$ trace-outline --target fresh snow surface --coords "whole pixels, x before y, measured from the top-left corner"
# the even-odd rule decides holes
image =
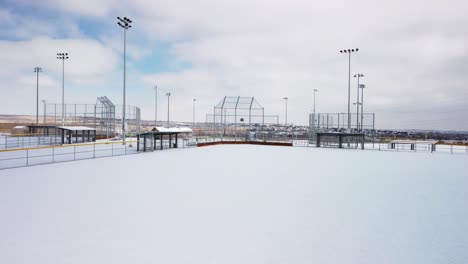
[[[464,264],[468,263],[468,155],[435,155],[424,153],[389,152],[239,145],[167,150],[144,154],[62,163],[0,171],[0,263],[68,264],[189,263],[209,263],[256,264],[260,263],[381,264]]]

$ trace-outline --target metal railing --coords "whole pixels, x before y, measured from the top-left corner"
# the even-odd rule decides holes
[[[22,167],[47,164],[98,158],[136,154],[147,152],[137,152],[137,144],[141,144],[136,140],[126,140],[125,146],[121,140],[117,141],[113,141],[75,144],[54,146],[41,146],[29,148],[17,148],[0,150],[0,170],[5,169]],[[179,140],[178,148],[188,148],[197,146],[197,142],[191,139],[185,139],[180,141]],[[164,149],[168,148],[169,143],[165,141],[163,143]],[[161,150],[159,149],[153,149],[152,151],[157,150]]]
[[[131,144],[138,141],[129,141],[124,145],[118,141],[116,142],[89,143],[57,146],[43,146],[31,148],[21,148],[0,150],[0,170],[4,169],[21,167],[45,164],[98,158],[133,154],[137,154],[136,147]]]
[[[366,141],[364,150],[388,151],[389,152],[401,152],[434,153],[457,154],[468,155],[468,145],[446,144],[436,144],[435,150],[432,150],[429,145],[421,145],[415,144],[414,149],[411,148],[410,144],[396,144],[394,148],[389,147],[390,143],[386,142],[370,142]],[[309,140],[293,140],[293,146],[298,147],[311,147],[315,148],[316,145],[309,142]],[[329,146],[329,148],[333,148],[333,146]],[[321,146],[326,148],[328,146]]]
[[[372,139],[366,138],[364,145],[364,150],[384,151],[393,152],[401,152],[434,153],[457,154],[468,155],[468,145],[448,144],[437,144],[434,151],[429,145],[421,144],[415,144],[412,149],[410,144],[395,144],[394,148],[390,148],[390,141],[389,143],[378,137]],[[316,148],[316,145],[308,140],[302,139],[298,139],[298,137],[293,137],[289,139],[279,138],[275,137],[271,138],[260,138],[250,139],[237,137],[212,137],[206,136],[195,139],[197,143],[203,143],[221,141],[257,141],[280,142],[286,142],[293,143],[293,147],[307,147]],[[361,149],[359,144],[355,143],[351,143],[349,147],[347,146],[343,149]],[[337,144],[331,144],[329,145],[322,145],[321,148],[337,148]]]
[[[124,146],[121,141],[114,141],[55,146],[42,146],[30,148],[20,148],[0,150],[0,170],[5,169],[55,163],[98,158],[136,154],[146,152],[138,152],[136,145],[140,143],[136,140],[127,140]],[[390,148],[389,143],[385,142],[365,142],[365,150],[369,150],[395,152],[439,153],[468,155],[468,146],[464,145],[437,144],[435,151],[429,146],[421,145],[417,145],[412,148],[408,145],[398,145],[394,148]],[[204,143],[222,141],[268,141],[265,139],[244,139],[232,137],[201,137],[181,140],[177,148],[186,148],[195,147],[200,143]],[[292,143],[294,147],[309,147],[316,148],[315,144],[311,144],[308,140],[269,140],[269,142],[287,142]],[[168,146],[168,142],[164,142],[163,146]],[[160,149],[157,148],[151,151]]]
[[[3,150],[15,148],[29,148],[43,146],[58,145],[62,142],[60,136],[53,135],[49,136],[45,136],[41,134],[17,134],[13,135],[0,135],[0,150]]]

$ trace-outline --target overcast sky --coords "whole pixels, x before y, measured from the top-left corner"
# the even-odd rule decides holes
[[[364,73],[366,111],[376,112],[377,128],[468,129],[468,2],[460,0],[388,1],[363,0],[359,1],[276,1],[246,0],[151,1],[83,0],[79,1],[51,0],[34,1],[26,0],[2,0],[0,4],[0,114],[35,114],[35,66],[44,68],[40,76],[40,98],[52,102],[61,103],[61,62],[56,59],[56,52],[68,52],[70,57],[65,66],[66,103],[94,103],[97,96],[107,95],[115,104],[122,104],[123,30],[116,24],[118,16],[127,16],[133,20],[133,26],[127,33],[127,103],[141,107],[143,119],[154,119],[154,85],[161,87],[159,110],[162,118],[166,113],[165,91],[171,91],[171,120],[190,121],[192,117],[192,99],[197,97],[197,120],[205,120],[205,113],[212,113],[212,107],[225,96],[254,96],[265,108],[266,114],[278,114],[284,122],[284,96],[289,97],[288,121],[306,125],[313,103],[313,89],[317,89],[317,112],[347,112],[347,85],[348,63],[346,55],[340,54],[339,49],[360,48],[359,52],[352,55],[352,73]],[[352,79],[352,102],[356,101],[356,80]]]

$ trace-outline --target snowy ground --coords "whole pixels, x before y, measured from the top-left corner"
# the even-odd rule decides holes
[[[468,264],[468,155],[433,155],[425,153],[409,153],[242,145],[238,146],[218,146],[180,150],[169,150],[144,154],[62,163],[0,171],[0,263],[68,264],[137,263],[243,263],[289,263],[424,264],[439,263]]]

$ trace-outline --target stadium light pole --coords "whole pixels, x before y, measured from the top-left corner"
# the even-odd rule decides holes
[[[168,92],[166,94],[168,102],[167,120],[167,125],[169,129],[170,126],[170,98],[171,94],[172,93]]]
[[[157,97],[158,89],[157,85],[154,86],[155,94],[155,128],[157,125]]]
[[[57,53],[57,59],[63,60],[62,61],[62,126],[66,125],[65,124],[65,112],[64,95],[64,64],[65,60],[69,58],[68,55],[68,53]]]
[[[357,101],[356,99],[357,105],[356,103],[357,107],[357,130],[359,130],[359,118],[360,120],[359,113],[359,106],[360,100],[359,96],[360,82],[360,78],[364,77],[365,76],[361,73],[358,73],[354,75],[354,78],[357,78]]]
[[[357,119],[356,117],[357,123],[357,125],[356,130],[359,131],[359,114],[357,114]],[[362,104],[358,101],[352,104],[355,105],[356,105],[357,108],[360,108],[358,107]]]
[[[36,81],[36,115],[36,125],[40,124],[39,123],[39,72],[42,72],[42,68],[40,67],[35,67],[34,70],[37,76]]]
[[[193,100],[193,126],[195,126],[195,111],[196,103],[197,99],[195,97]]]
[[[349,63],[348,64],[348,130],[352,129],[351,128],[351,123],[350,104],[351,104],[350,97],[350,87],[351,69],[351,53],[357,52],[360,50],[357,48],[355,49],[350,49],[340,50],[340,53],[343,53],[348,54]]]
[[[316,92],[318,92],[317,88],[316,90],[315,88],[313,91],[314,93],[314,95],[313,100],[314,98],[313,104],[314,102],[313,107],[313,113],[317,112],[316,111]]]
[[[123,28],[124,34],[124,61],[123,82],[123,108],[122,125],[122,129],[123,145],[125,145],[125,137],[126,139],[125,127],[126,97],[126,33],[127,29],[131,28],[130,22],[131,23],[133,22],[132,21],[126,17],[122,18],[118,17],[117,18],[119,21],[116,23],[121,27]]]
[[[359,88],[363,89],[361,91],[361,131],[365,130],[363,128],[363,109],[364,101],[363,102],[364,95],[363,97],[364,88],[366,87],[365,84],[360,84]]]
[[[284,97],[283,99],[285,100],[285,126],[287,126],[287,116],[288,112],[287,114],[288,110],[287,106],[288,104],[288,97]]]
[[[43,119],[43,124],[46,125],[46,100],[44,99],[42,100],[41,100],[43,104],[43,117],[44,121]]]

